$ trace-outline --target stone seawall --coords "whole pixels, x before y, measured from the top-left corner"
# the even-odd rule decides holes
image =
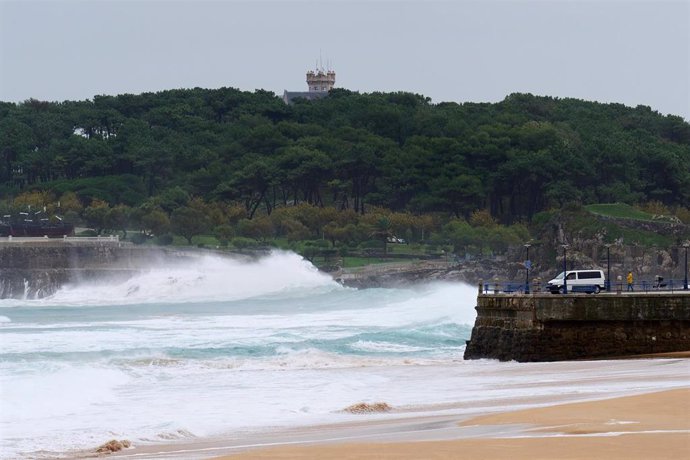
[[[535,295],[479,294],[477,301],[477,316],[471,338],[466,347],[465,359],[492,358],[502,360],[531,361],[551,361],[596,358],[690,350],[690,292],[670,293],[626,294],[607,294],[591,295],[583,294],[561,295],[539,294]]]
[[[188,260],[193,254],[174,250],[134,246],[130,244],[110,240],[94,241],[82,241],[44,240],[39,238],[34,241],[3,241],[0,245],[0,298],[41,298],[52,294],[65,284],[89,281],[126,279],[143,270],[163,263],[168,264]]]

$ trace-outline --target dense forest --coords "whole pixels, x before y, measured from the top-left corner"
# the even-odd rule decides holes
[[[401,215],[444,215],[462,222],[487,217],[505,225],[528,224],[537,213],[569,204],[619,203],[638,204],[651,202],[669,209],[685,209],[690,201],[690,125],[679,116],[664,116],[645,106],[635,107],[512,93],[499,103],[431,103],[427,97],[408,93],[358,93],[336,88],[324,99],[286,105],[270,91],[243,92],[233,88],[209,89],[194,88],[136,95],[98,96],[88,101],[0,103],[0,194],[5,208],[59,202],[63,210],[71,210],[100,227],[125,228],[135,221],[142,228],[156,228],[156,222],[210,220],[206,225],[215,227],[272,216],[273,212],[309,206],[362,216],[372,209],[385,209]]]

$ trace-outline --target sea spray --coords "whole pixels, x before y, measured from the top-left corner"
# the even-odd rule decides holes
[[[462,353],[474,320],[475,288],[458,283],[437,283],[401,289],[351,289],[340,286],[294,253],[275,253],[257,261],[245,262],[218,257],[202,257],[187,266],[156,266],[124,283],[80,284],[61,290],[49,299],[0,300],[0,393],[4,407],[0,414],[1,450],[6,457],[57,457],[55,453],[39,453],[43,449],[62,452],[72,449],[91,449],[112,438],[131,440],[135,445],[265,429],[344,421],[365,415],[344,413],[342,409],[356,403],[384,401],[404,413],[418,413],[447,405],[474,408],[501,404],[504,399],[536,394],[562,394],[568,388],[576,395],[596,393],[601,385],[587,382],[593,375],[610,374],[606,389],[661,387],[685,380],[687,373],[674,364],[636,373],[634,363],[595,363],[591,372],[559,366],[527,366],[486,361],[463,362]],[[638,380],[631,383],[618,376],[623,375]]]
[[[45,299],[45,303],[53,305],[109,305],[115,302],[122,304],[135,304],[159,302],[177,303],[195,301],[218,301],[233,300],[320,287],[335,289],[339,287],[329,276],[319,272],[316,268],[296,254],[288,252],[275,251],[270,256],[251,261],[209,255],[199,256],[195,264],[182,264],[170,262],[161,266],[152,266],[142,270],[142,273],[123,282],[89,284],[85,283],[65,287],[49,298]]]

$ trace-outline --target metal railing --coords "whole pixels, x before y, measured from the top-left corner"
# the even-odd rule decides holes
[[[89,237],[82,237],[66,236],[54,238],[50,238],[46,236],[42,237],[14,237],[10,235],[6,237],[0,237],[0,243],[54,243],[67,242],[71,243],[75,242],[82,243],[120,243],[120,235],[113,235]]]
[[[661,281],[657,280],[652,281],[644,280],[633,283],[629,288],[627,282],[623,281],[613,281],[606,283],[606,288],[600,288],[600,293],[617,294],[652,293],[658,292],[663,293],[669,293],[684,292],[690,294],[690,290],[685,290],[685,283],[684,279],[665,279]],[[540,282],[525,283],[524,281],[497,281],[485,282],[483,281],[479,283],[479,294],[540,294],[553,292],[544,284]],[[594,293],[597,292],[596,285],[572,285],[568,284],[568,294]]]
[[[643,292],[647,293],[652,292],[668,292],[685,291],[685,284],[684,279],[677,280],[669,279],[670,280],[652,281],[642,280],[638,282],[634,282],[629,286],[627,282],[621,281],[616,281],[612,283],[613,287],[617,290],[620,290],[624,292]]]

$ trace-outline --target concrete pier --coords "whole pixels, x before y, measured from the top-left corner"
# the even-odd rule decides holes
[[[690,351],[690,291],[661,292],[618,294],[574,294],[562,295],[540,294],[529,295],[511,294],[479,294],[476,307],[477,315],[471,338],[467,345],[464,357],[468,359],[490,358],[502,360],[529,361],[549,361],[600,358],[679,351]]]

